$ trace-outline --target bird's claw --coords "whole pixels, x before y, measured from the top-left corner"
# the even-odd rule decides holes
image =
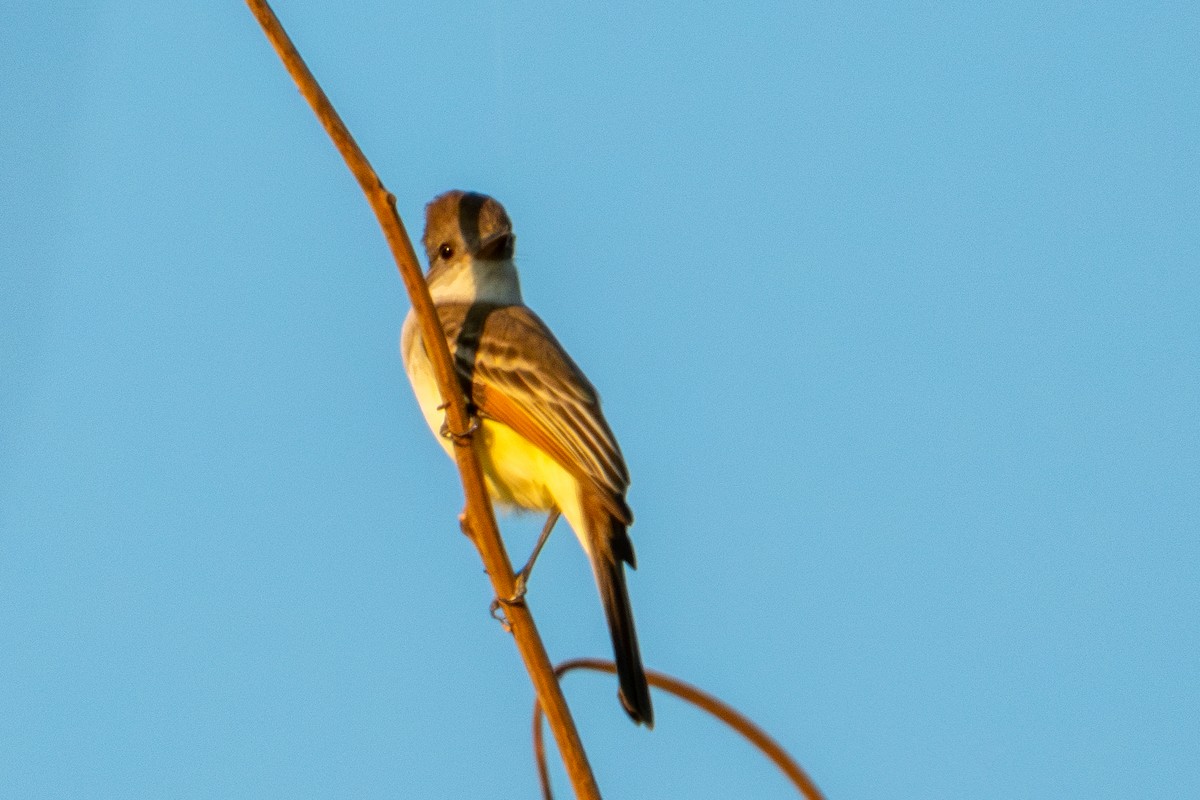
[[[499,622],[504,631],[508,633],[512,632],[511,624],[503,610],[506,603],[498,598],[494,598],[489,607],[489,613],[495,620]]]
[[[440,433],[442,437],[453,440],[456,444],[465,444],[475,432],[479,430],[480,422],[478,416],[471,416],[467,430],[463,432],[456,432],[451,430],[447,420],[444,420],[440,429]]]
[[[512,632],[511,624],[504,610],[509,606],[524,605],[524,600],[527,590],[526,577],[523,572],[516,575],[512,594],[506,598],[495,597],[490,604],[488,613],[499,622],[506,632]]]

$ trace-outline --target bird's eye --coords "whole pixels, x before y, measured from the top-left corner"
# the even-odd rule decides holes
[[[439,248],[439,254],[441,258],[448,259],[453,256],[454,250],[452,246],[448,243],[443,243]]]

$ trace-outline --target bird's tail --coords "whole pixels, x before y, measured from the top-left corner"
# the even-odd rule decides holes
[[[635,723],[644,724],[649,728],[653,728],[653,711],[647,679],[642,664],[626,582],[624,567],[625,563],[636,569],[633,548],[624,525],[605,511],[592,514],[592,565],[610,630],[620,688],[618,697],[626,711]]]

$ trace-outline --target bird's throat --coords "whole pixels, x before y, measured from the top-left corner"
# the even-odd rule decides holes
[[[500,305],[522,304],[519,278],[513,260],[495,261],[484,261],[472,259],[463,260],[438,266],[429,275],[429,286],[434,303],[488,303]]]

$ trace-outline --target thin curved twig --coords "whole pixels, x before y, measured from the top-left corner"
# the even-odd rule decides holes
[[[799,765],[776,741],[751,720],[724,702],[694,686],[661,672],[645,670],[650,685],[668,692],[706,711],[743,736],[779,768],[803,797],[809,800],[824,800],[820,790]],[[533,721],[533,741],[536,763],[544,800],[553,800],[542,732],[542,710],[535,699]],[[561,662],[554,670],[560,678],[568,672],[577,669],[586,669],[611,674],[617,672],[614,663],[605,659],[580,658]]]
[[[357,179],[381,227],[419,320],[445,406],[449,430],[470,431],[470,418],[462,390],[455,378],[451,356],[410,239],[395,209],[395,198],[388,192],[294,46],[266,0],[246,0],[279,57]],[[532,681],[539,704],[545,703],[548,717],[577,797],[599,800],[600,794],[575,726],[548,657],[527,606],[523,603],[504,604],[506,621]],[[501,539],[476,452],[469,435],[454,438],[460,446],[454,449],[467,504],[462,525],[478,549],[496,597],[507,598],[515,595],[515,575]]]

